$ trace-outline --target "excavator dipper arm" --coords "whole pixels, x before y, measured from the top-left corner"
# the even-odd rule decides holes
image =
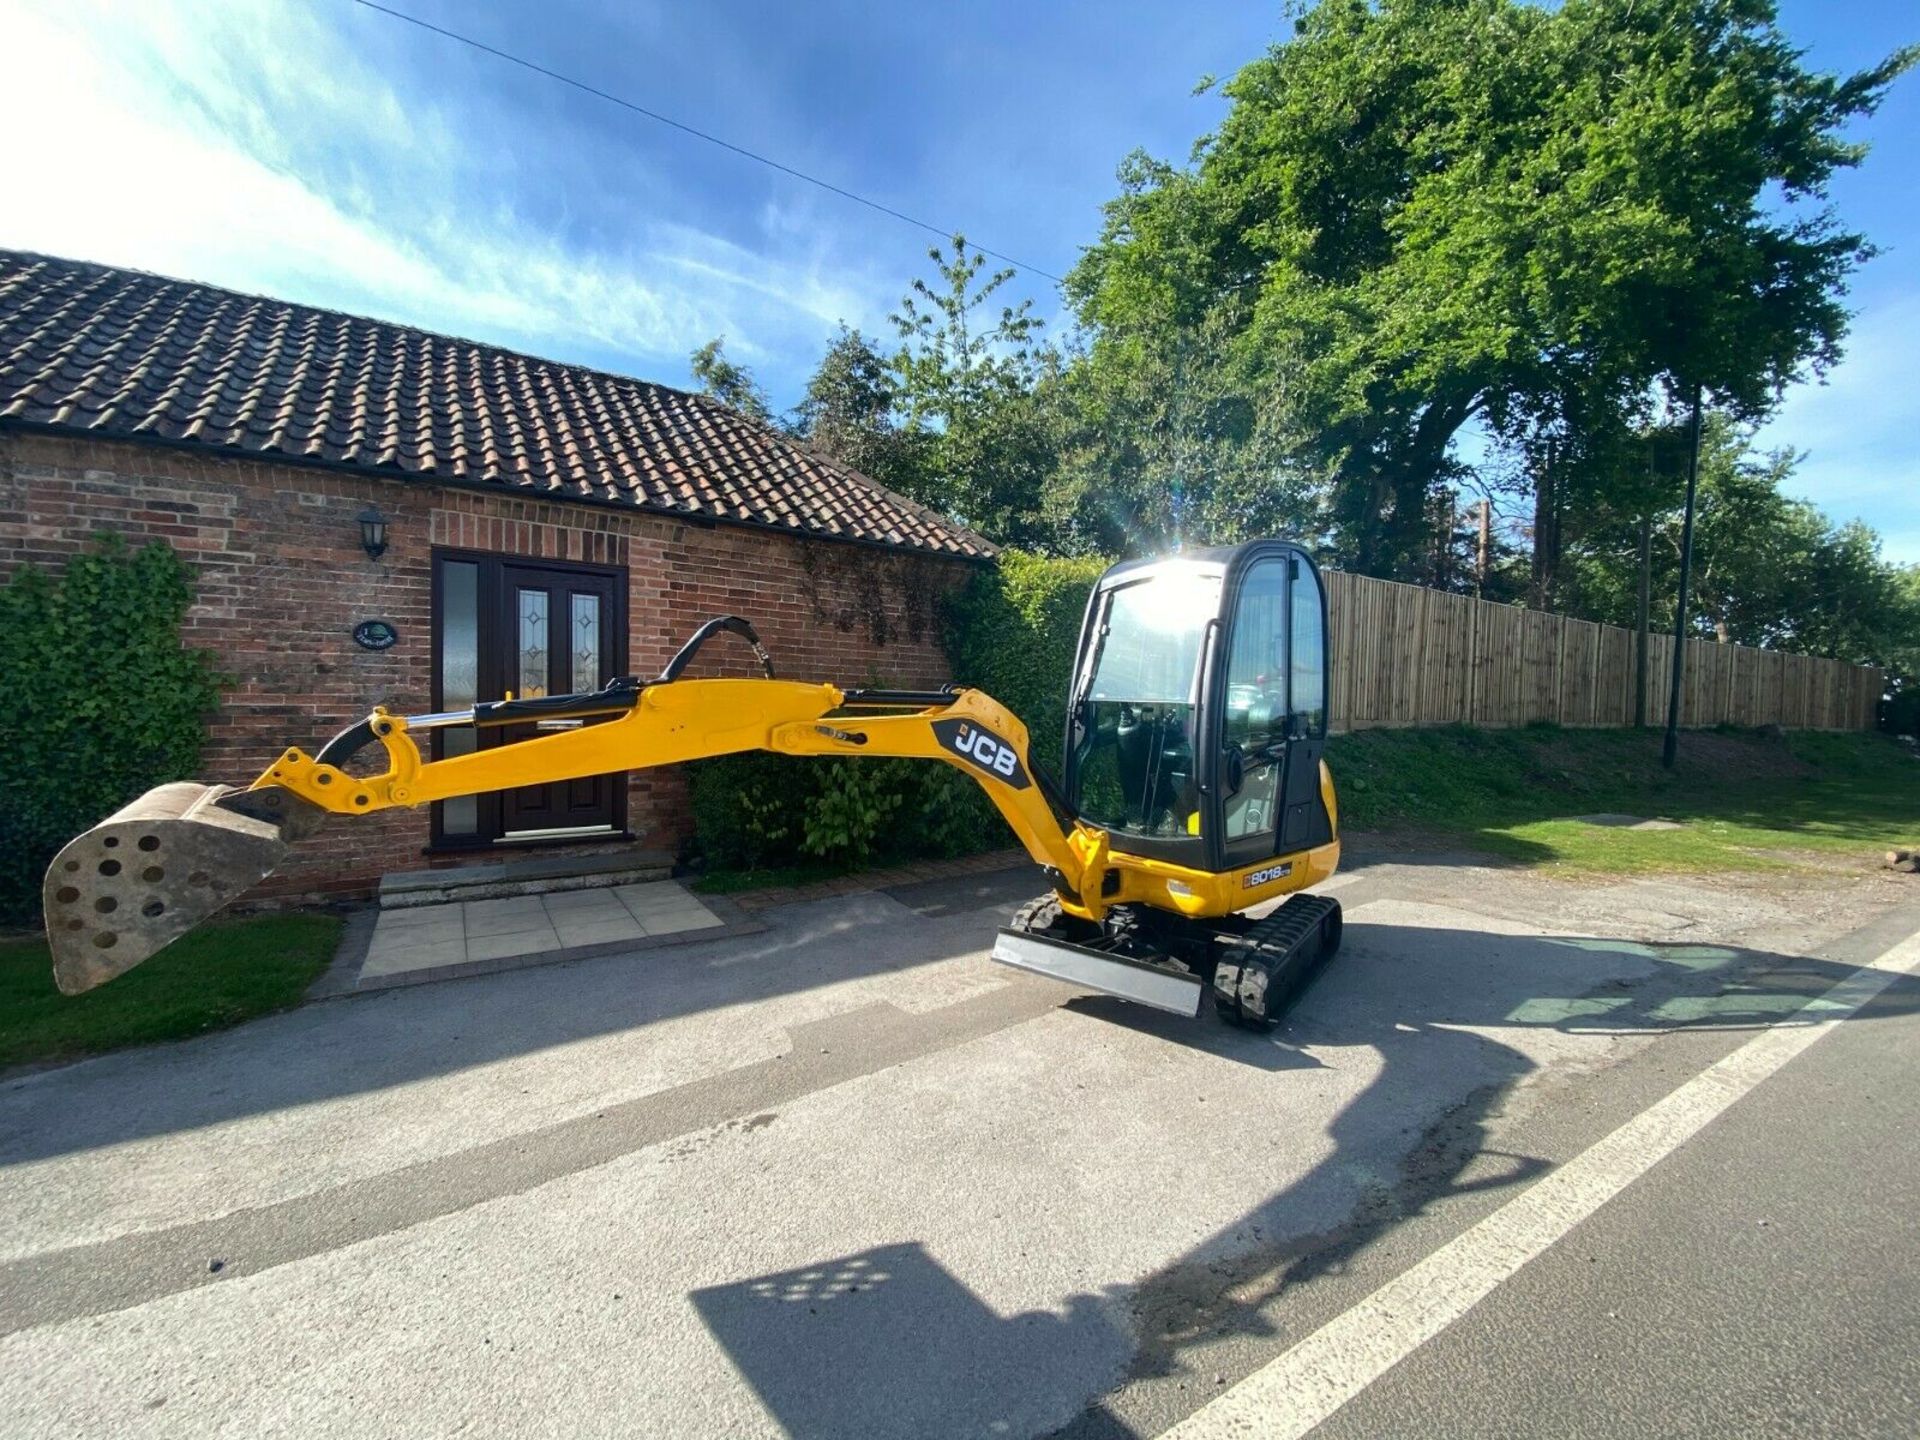
[[[580,695],[502,701],[448,714],[407,717],[378,711],[313,756],[289,748],[254,783],[253,790],[279,788],[332,815],[358,815],[486,792],[757,750],[796,755],[889,756],[941,760],[977,780],[1037,863],[1076,878],[1083,868],[1070,817],[1029,763],[1027,727],[991,697],[974,690],[930,692],[858,690],[768,678],[676,680]],[[616,718],[435,761],[425,759],[417,737],[439,726],[524,724],[538,719]],[[359,779],[342,768],[357,750],[374,741],[386,748],[384,772]]]

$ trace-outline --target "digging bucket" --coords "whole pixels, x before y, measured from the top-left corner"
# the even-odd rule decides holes
[[[121,975],[209,917],[271,873],[287,856],[297,817],[275,813],[305,806],[286,792],[242,792],[228,786],[178,782],[154,788],[64,846],[49,867],[43,889],[43,906],[56,983],[63,994],[76,995]],[[240,813],[226,797],[240,797],[255,813]]]

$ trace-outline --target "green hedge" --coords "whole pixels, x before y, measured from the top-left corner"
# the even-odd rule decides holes
[[[44,868],[64,842],[155,784],[190,776],[201,753],[204,717],[218,702],[219,680],[208,654],[183,649],[179,630],[192,599],[191,571],[169,547],[158,542],[130,555],[116,537],[106,537],[97,551],[74,557],[59,576],[25,566],[0,587],[0,671],[8,691],[0,712],[0,918],[16,923],[36,917]]]
[[[1013,839],[977,784],[959,771],[933,761],[899,759],[808,759],[755,752],[698,763],[692,767],[692,802],[697,851],[711,865],[757,869],[819,861],[848,866],[974,853],[1011,844]],[[1105,566],[1098,560],[1053,560],[1007,551],[996,570],[980,572],[946,607],[942,635],[955,682],[991,693],[1029,725],[1035,761],[1057,777],[1071,667],[1087,595]]]
[[[918,858],[963,855],[1008,842],[993,830],[1000,822],[976,784],[956,770],[936,762],[902,759],[815,759],[754,752],[698,762],[692,766],[692,806],[699,854],[710,865],[758,870],[813,861],[852,867]]]
[[[958,684],[987,691],[1021,718],[1029,728],[1034,759],[1058,780],[1060,774],[1067,693],[1088,595],[1107,565],[1100,559],[1052,559],[1011,551],[1003,553],[996,570],[979,574],[948,606],[944,639],[953,678]]]

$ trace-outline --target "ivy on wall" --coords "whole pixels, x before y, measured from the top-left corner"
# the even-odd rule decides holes
[[[823,543],[804,539],[798,542],[801,594],[815,622],[848,633],[861,632],[876,647],[902,640],[918,645],[931,627],[942,587],[930,568],[920,557],[861,547]]]
[[[72,558],[58,576],[25,566],[0,585],[0,672],[7,690],[0,708],[0,918],[19,923],[37,916],[41,879],[59,846],[154,785],[191,776],[202,749],[205,716],[217,705],[221,680],[208,654],[183,648],[180,631],[193,595],[190,569],[170,547],[158,541],[130,554],[118,537],[106,536],[95,550]]]

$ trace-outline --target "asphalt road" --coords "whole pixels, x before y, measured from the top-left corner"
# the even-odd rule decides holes
[[[1787,896],[1754,882],[1651,882],[1593,887],[1406,856],[1340,877],[1348,946],[1278,1034],[1265,1038],[1137,1011],[988,965],[992,925],[1032,888],[1024,875],[922,886],[771,911],[766,933],[318,1004],[201,1041],[124,1054],[0,1084],[0,1433],[15,1435],[395,1434],[1147,1436],[1194,1417],[1772,1025],[1805,1025],[1806,1005],[1920,925],[1911,889],[1869,876]],[[1902,979],[1792,1060],[1330,1415],[1323,1434],[1913,1434],[1916,1409],[1914,983]]]

